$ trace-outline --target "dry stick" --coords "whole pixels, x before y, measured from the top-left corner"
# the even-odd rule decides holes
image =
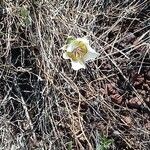
[[[115,41],[113,45],[108,43],[105,41],[101,39],[98,40],[100,40],[108,46],[106,47],[107,49],[110,45],[111,49],[114,49],[121,53],[123,55],[129,60],[130,58],[124,53],[120,50],[118,48],[114,47]],[[105,50],[104,49],[104,51],[105,51]]]
[[[20,99],[21,99],[21,101],[23,108],[25,112],[26,117],[28,121],[29,125],[33,135],[33,139],[35,143],[37,141],[36,136],[33,130],[33,125],[29,115],[27,107],[22,95],[20,91],[20,89],[17,83],[16,79],[15,77],[14,81],[16,89]],[[11,29],[11,24],[9,21],[8,34],[7,39],[8,43],[7,41],[7,46],[6,51],[7,49],[6,53],[8,56],[9,51],[11,48],[10,39],[11,41],[10,36],[10,34],[12,30]]]
[[[3,55],[3,56],[7,55],[7,57],[11,48],[11,44],[10,43],[11,39],[11,35],[10,37],[12,29],[11,26],[11,20],[10,22],[9,17],[7,21],[9,22],[7,22],[8,26],[8,30],[6,31],[8,32],[7,35],[7,42],[6,51]]]
[[[111,61],[121,74],[126,81],[132,88],[138,98],[141,102],[143,102],[145,108],[146,108],[150,111],[149,107],[148,107],[144,101],[142,100],[141,99],[140,95],[138,94],[135,88],[131,85],[129,81],[122,72],[120,68],[117,66],[116,62],[112,60],[109,55],[104,51],[105,55],[110,59],[108,60],[111,60]],[[101,46],[101,48],[102,48],[102,47]]]
[[[146,26],[145,28],[145,26],[142,28],[138,29],[133,32],[133,34],[135,34],[145,29],[146,28],[150,27],[150,25]],[[124,39],[129,37],[131,35],[127,35],[123,37],[117,41],[115,42],[118,43],[124,40]],[[150,20],[149,18],[148,20],[147,20],[141,23],[144,23],[148,21],[149,20]]]
[[[89,34],[95,38],[95,39],[100,40],[108,46],[105,48],[112,47],[114,48],[112,49],[114,49],[118,51],[119,52],[128,59],[130,58],[124,53],[122,51],[115,47],[113,47],[113,45],[110,44],[100,38],[96,38],[98,37],[91,35],[93,34]],[[113,53],[113,54],[117,54],[115,53],[117,52]],[[83,31],[85,31],[84,29]],[[115,43],[114,42],[114,44],[115,44]]]
[[[48,62],[49,62],[45,51],[43,43],[42,44],[43,39],[42,38],[40,24],[41,15],[39,12],[39,23],[36,15],[34,12],[34,14],[35,20],[37,28],[38,35],[41,48],[42,51],[41,55],[43,58],[42,57],[43,63],[44,64],[45,64],[44,59],[46,62],[46,66],[49,70],[50,67]]]
[[[47,73],[45,72],[48,71],[50,71],[50,69],[49,60],[47,56],[44,48],[42,36],[41,32],[40,23],[41,17],[41,13],[39,13],[39,22],[36,15],[34,12],[35,20],[36,22],[38,35],[40,43],[42,54],[41,52],[41,56],[44,58],[42,58],[43,62],[44,65],[46,60],[46,69],[45,67],[46,71],[45,71],[44,69],[43,71],[44,73],[48,78],[51,83],[52,83],[54,82],[50,79],[49,74],[49,72]],[[52,67],[55,68],[55,67],[51,62]],[[63,144],[62,138],[61,140],[62,144]],[[54,133],[56,134],[56,130]],[[57,128],[56,125],[55,128]],[[53,121],[53,118],[52,119]],[[57,133],[58,135],[58,132]]]
[[[69,115],[70,121],[71,119],[71,124],[74,125],[74,121],[75,122],[73,118],[72,120],[73,116],[73,113],[71,112],[73,112],[69,102],[67,100],[67,103],[66,102],[65,100],[65,106],[67,107],[65,107],[67,110]],[[78,139],[78,137],[77,137],[73,127],[71,130],[71,127],[70,129],[72,132],[75,138],[75,139],[79,145],[80,149],[83,150],[84,150],[84,149],[81,143]],[[70,112],[69,110],[70,108]],[[68,103],[68,106],[67,104]]]
[[[15,75],[14,82],[14,83],[17,93],[18,94],[21,101],[22,106],[25,112],[26,117],[29,124],[30,128],[32,132],[33,140],[35,144],[37,141],[36,135],[33,129],[34,129],[30,116],[28,112],[28,109],[25,101],[23,97],[21,92],[20,91],[20,87],[18,85],[16,78],[16,77]]]
[[[132,52],[133,51],[137,48],[141,46],[142,45],[144,45],[142,44],[140,45],[136,45],[138,46],[133,45],[128,47],[121,50],[117,49],[119,48],[114,47],[114,49],[118,51],[128,59],[130,58],[124,53],[121,51],[124,51],[128,49],[132,49],[131,50],[127,52],[127,54]],[[98,38],[94,35],[90,33],[88,34],[93,37],[95,38],[93,39],[100,40],[106,44],[108,46],[104,49],[107,49],[109,45],[111,48],[112,46],[112,45],[103,40]],[[137,33],[146,28],[147,27],[144,27],[134,32],[135,33]],[[126,36],[121,39],[115,42],[117,43],[122,41],[123,39],[129,37],[127,36]],[[106,57],[109,56],[109,55],[113,55],[119,52],[114,52],[112,53],[107,55]],[[85,32],[88,32],[86,30],[80,27],[80,31],[81,30]],[[101,59],[106,58],[104,57],[106,56],[103,56],[98,59]],[[146,26],[149,27],[150,27],[150,26]]]
[[[85,98],[81,95],[80,94],[78,90],[78,88],[76,84],[69,78],[67,76],[60,73],[60,74],[66,81],[67,82],[71,85],[72,85],[72,88],[76,90],[75,91],[79,93],[79,101],[78,112],[79,117],[80,115],[80,105],[81,99],[85,100]],[[84,130],[82,126],[82,122],[80,117],[79,120],[79,121],[82,133],[88,143],[90,149],[93,149],[92,146],[86,136],[84,132]],[[131,144],[130,146],[129,142],[127,142],[127,140],[124,139],[124,141],[126,141],[126,142],[131,148]],[[110,107],[109,109],[112,111]],[[121,70],[120,71],[121,73]]]
[[[92,150],[93,150],[91,143],[89,141],[86,136],[84,132],[84,130],[82,126],[82,123],[80,115],[80,107],[81,99],[85,98],[81,95],[77,86],[70,78],[65,75],[61,74],[63,73],[58,73],[62,76],[62,79],[63,77],[65,81],[72,86],[73,90],[74,88],[75,90],[79,95],[79,100],[78,113],[79,121],[81,130],[83,135],[87,142],[89,146],[89,149]]]
[[[149,49],[147,49],[142,60],[140,67],[139,68],[138,73],[139,75],[142,68],[142,65],[146,56],[147,52],[148,54]]]
[[[125,12],[123,11],[118,17],[119,19],[111,26],[109,30],[108,30],[102,34],[100,34],[102,35],[97,38],[100,39],[104,36],[107,35],[111,30],[112,32],[112,29],[116,27],[120,22],[120,20],[121,22],[124,17],[124,16],[128,15],[127,14],[126,10]]]
[[[140,38],[138,38],[136,42],[140,42],[147,35],[149,39],[149,34],[150,34],[150,31],[149,30],[143,34],[142,36],[140,36]],[[147,34],[148,34],[148,35]]]
[[[82,98],[85,102],[86,100],[80,93],[76,84],[69,78],[67,76],[60,73],[60,74],[68,84],[70,84],[75,91],[79,93],[79,100],[78,113],[80,126],[82,133],[88,143],[89,147],[90,150],[92,150],[93,149],[91,144],[87,138],[84,132],[84,131],[81,118],[80,115],[80,106],[81,100]],[[113,112],[109,106],[109,108],[115,115],[114,110]],[[132,146],[126,141],[130,147]],[[87,103],[91,106],[88,102]]]
[[[92,146],[85,134],[82,123],[80,115],[80,110],[81,106],[80,108],[81,102],[81,98],[82,96],[79,92],[79,100],[78,113],[79,121],[81,130],[83,135],[87,142],[89,146],[89,150],[93,150]]]
[[[25,102],[23,97],[21,95],[20,99],[21,98],[22,105],[25,112],[26,117],[28,121],[30,128],[32,132],[34,142],[35,144],[37,140],[36,135],[33,129],[34,129],[33,126],[31,119],[28,112],[28,109]]]

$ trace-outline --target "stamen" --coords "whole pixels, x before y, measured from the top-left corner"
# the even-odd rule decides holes
[[[87,48],[85,44],[81,42],[75,44],[79,47],[77,47],[71,52],[67,52],[68,56],[73,60],[75,61],[80,60],[82,59],[87,52]]]

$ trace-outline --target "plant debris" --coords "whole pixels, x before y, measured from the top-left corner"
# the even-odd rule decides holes
[[[64,150],[68,149],[81,150],[94,150],[101,148],[119,150],[149,150],[150,144],[150,45],[150,6],[148,0],[126,1],[121,0],[103,1],[84,0],[76,1],[59,0],[43,1],[38,0],[18,1],[12,1],[2,0],[0,8],[0,144],[0,149],[4,150],[9,149],[43,149]],[[68,36],[81,37],[85,36],[91,41],[91,45],[100,55],[96,60],[87,63],[85,70],[72,70],[69,62],[63,59],[63,52],[61,48],[65,42]]]

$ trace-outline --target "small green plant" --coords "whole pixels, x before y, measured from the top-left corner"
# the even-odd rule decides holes
[[[101,136],[100,142],[97,147],[96,150],[108,150],[109,149],[111,144],[113,143],[113,140],[111,139],[109,139],[103,136],[102,138]]]
[[[27,26],[31,24],[31,19],[29,10],[28,10],[26,5],[23,5],[20,9],[19,16],[20,14],[21,20],[21,25],[23,26]]]
[[[73,149],[72,146],[72,141],[71,141],[67,143],[67,150],[72,150]]]

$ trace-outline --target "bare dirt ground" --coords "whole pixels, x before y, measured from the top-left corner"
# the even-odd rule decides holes
[[[0,7],[0,149],[3,150],[49,150],[150,150],[150,47],[150,4],[149,0],[108,0],[104,1],[96,0],[35,0],[19,1],[15,0],[11,2],[6,0],[1,0]],[[75,71],[71,69],[70,61],[62,58],[63,51],[60,49],[65,43],[68,36],[81,37],[86,36],[89,40],[91,45],[101,55],[93,62],[88,62],[85,69]]]

